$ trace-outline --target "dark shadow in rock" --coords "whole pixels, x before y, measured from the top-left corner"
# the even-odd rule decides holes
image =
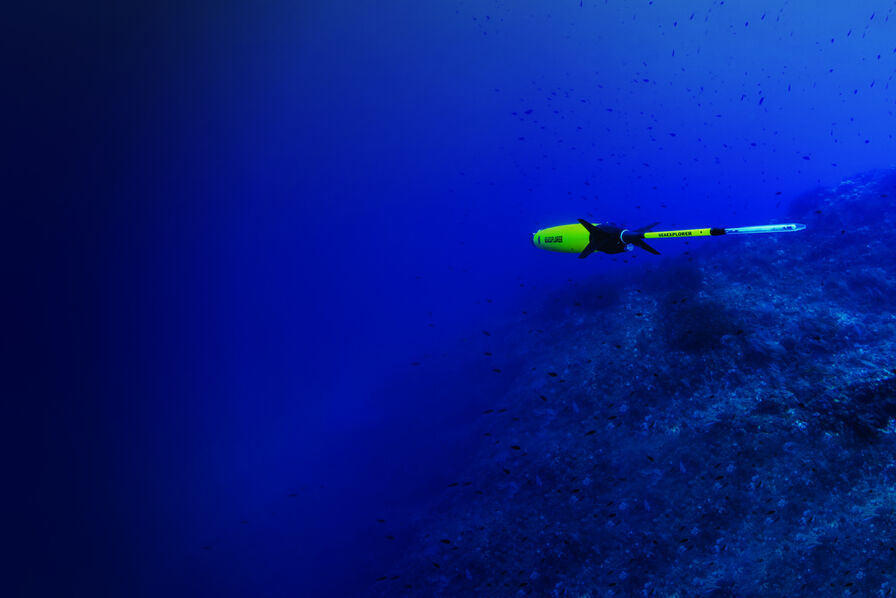
[[[662,335],[668,350],[694,353],[700,353],[718,349],[721,345],[720,339],[727,335],[736,335],[742,328],[735,319],[734,314],[723,304],[709,300],[690,300],[685,302],[664,302],[659,309]]]

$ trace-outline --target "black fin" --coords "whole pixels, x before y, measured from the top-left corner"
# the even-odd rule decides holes
[[[578,222],[585,228],[589,231],[589,242],[584,249],[578,256],[579,259],[583,259],[587,257],[596,250],[593,244],[590,236],[599,230],[594,226],[590,223],[582,219],[578,219]]]
[[[635,239],[630,242],[638,247],[639,247],[651,253],[656,255],[660,255],[660,252],[659,252],[650,246],[645,242],[641,239]]]
[[[634,230],[634,232],[646,232],[648,231],[659,224],[661,223],[659,222],[655,222],[653,223],[648,225]]]
[[[589,232],[589,233],[593,233],[598,230],[595,226],[588,222],[582,219],[578,219],[578,222],[584,226]]]

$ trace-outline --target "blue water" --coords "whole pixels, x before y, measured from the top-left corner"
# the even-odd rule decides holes
[[[785,569],[758,566],[745,548],[720,565],[707,564],[712,543],[632,559],[622,580],[614,560],[627,546],[605,526],[534,573],[498,567],[501,558],[523,562],[549,541],[524,532],[527,519],[497,518],[479,495],[554,523],[560,538],[575,533],[576,511],[546,502],[544,487],[545,454],[586,449],[557,448],[577,417],[599,412],[636,375],[691,381],[640,389],[625,412],[696,432],[667,448],[682,479],[663,477],[664,496],[685,486],[701,455],[724,449],[699,416],[731,404],[705,393],[694,371],[727,377],[721,397],[756,396],[758,381],[773,379],[782,391],[757,411],[734,409],[751,429],[753,415],[798,421],[784,397],[818,396],[835,388],[888,406],[888,378],[867,368],[893,366],[889,325],[892,253],[883,245],[863,245],[889,217],[892,166],[896,18],[891,3],[694,1],[334,2],[28,6],[13,10],[8,21],[4,266],[8,301],[7,453],[14,595],[244,596],[495,595],[775,594],[772,586],[835,593],[823,574],[833,557]],[[533,230],[583,219],[667,228],[753,225],[819,217],[805,231],[782,238],[657,241],[662,257],[640,252],[581,260],[532,248]],[[805,502],[833,492],[827,513],[862,522],[892,500],[887,493],[887,411],[818,410],[863,423],[831,462],[855,468],[857,455],[867,455],[875,501],[858,515],[832,477],[810,480]],[[877,524],[853,533],[880,538],[862,571],[838,572],[837,592],[890,592],[889,518]],[[482,537],[439,557],[432,540],[463,522],[471,529],[522,529],[493,557],[482,557]],[[605,455],[618,478],[639,479],[629,452],[657,441],[626,434],[623,453],[614,432],[597,426],[590,452]],[[804,509],[794,509],[793,520],[765,530],[763,549],[789,538],[801,556],[822,532],[798,528]],[[553,417],[540,404],[547,367],[556,367],[578,390],[558,394]],[[514,433],[538,459],[513,462],[516,490],[502,478]],[[659,529],[656,502],[625,525],[631,537]],[[811,450],[840,429],[831,424],[804,442],[773,435],[787,451]],[[517,407],[516,419],[482,423],[484,410]],[[787,476],[799,458],[783,464],[759,460],[768,476]],[[603,401],[590,390],[606,371],[616,376]],[[827,333],[846,340],[826,352],[811,343]],[[450,493],[466,480],[483,495]],[[853,242],[847,262],[833,239]],[[592,362],[584,371],[570,364],[587,353]],[[590,500],[621,500],[607,488]],[[672,409],[688,393],[699,403]],[[582,476],[568,463],[556,475]]]

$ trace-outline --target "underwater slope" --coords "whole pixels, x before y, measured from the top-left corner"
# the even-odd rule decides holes
[[[896,258],[890,234],[895,224],[896,173],[877,171],[795,200],[788,219],[809,225],[805,233],[714,240],[702,253],[668,262],[651,280],[614,280],[615,295],[582,302],[566,316],[533,321],[531,330],[517,330],[516,356],[528,364],[508,393],[483,408],[475,426],[488,442],[462,478],[447,488],[437,514],[422,526],[414,548],[371,586],[371,595],[501,596],[668,595],[791,595],[815,590],[826,594],[893,595],[896,591]]]

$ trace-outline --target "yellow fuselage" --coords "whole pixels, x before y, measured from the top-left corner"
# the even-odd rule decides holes
[[[570,253],[581,253],[588,244],[590,233],[579,223],[556,226],[538,230],[533,234],[532,241],[535,246],[544,249],[551,251]]]

